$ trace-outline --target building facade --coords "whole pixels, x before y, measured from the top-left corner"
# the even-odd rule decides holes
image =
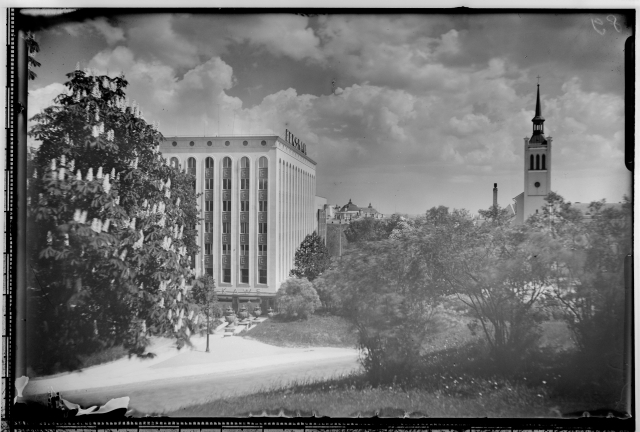
[[[195,191],[199,194],[198,205],[202,212],[203,221],[197,228],[200,254],[193,259],[196,275],[209,274],[215,279],[217,296],[223,302],[253,301],[270,307],[279,285],[288,278],[294,262],[295,253],[305,236],[317,229],[316,206],[316,163],[306,153],[306,146],[287,132],[284,138],[275,135],[198,137],[194,136],[166,137],[160,149],[170,165],[179,169],[185,169],[195,177]]]
[[[542,209],[546,203],[545,198],[551,190],[551,168],[552,138],[544,136],[544,118],[541,114],[540,93],[539,85],[538,84],[535,116],[532,120],[533,126],[533,132],[531,138],[524,137],[524,192],[514,198],[516,205],[516,223],[522,224],[528,217]]]

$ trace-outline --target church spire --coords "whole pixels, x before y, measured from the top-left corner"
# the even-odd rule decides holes
[[[530,143],[535,143],[546,144],[547,142],[544,136],[544,122],[545,120],[541,113],[540,92],[539,83],[537,86],[537,96],[536,103],[535,116],[532,120],[533,124],[533,134]]]
[[[539,83],[537,86],[537,97],[535,115],[537,117],[541,117],[540,95]]]

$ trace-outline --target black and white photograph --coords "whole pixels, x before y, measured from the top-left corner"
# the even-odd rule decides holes
[[[14,198],[23,211],[14,245],[22,250],[13,283],[15,412],[54,419],[89,418],[315,416],[333,418],[521,418],[630,417],[633,404],[632,278],[633,174],[624,162],[633,122],[628,110],[635,83],[629,81],[629,41],[635,33],[635,10],[476,10],[115,9],[32,9],[15,10],[28,25],[17,32],[24,86],[24,140],[13,141],[13,157],[23,158],[21,195]]]

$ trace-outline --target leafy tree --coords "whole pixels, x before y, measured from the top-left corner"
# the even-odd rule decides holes
[[[472,331],[481,331],[496,359],[500,361],[520,357],[533,347],[539,335],[539,326],[544,317],[539,307],[545,287],[545,267],[540,265],[527,240],[526,228],[519,226],[484,224],[476,227],[467,213],[455,211],[451,213],[444,207],[430,209],[422,229],[427,240],[424,244],[428,265],[433,266],[438,281],[449,287],[474,313],[476,320],[470,327]]]
[[[565,201],[563,197],[554,192],[550,192],[545,198],[546,204],[539,213],[534,214],[527,219],[527,224],[537,229],[548,233],[554,238],[567,236],[581,235],[580,232],[583,222],[583,216],[580,211],[570,205],[572,204]]]
[[[50,370],[57,361],[63,367],[75,367],[78,355],[92,353],[106,346],[124,344],[131,354],[143,354],[149,336],[166,333],[177,338],[179,347],[189,339],[190,331],[188,323],[194,307],[185,294],[187,285],[193,276],[189,258],[198,251],[194,227],[199,222],[192,176],[169,167],[159,152],[160,133],[145,121],[138,106],[125,98],[126,80],[122,77],[94,76],[88,71],[77,70],[67,75],[67,92],[58,96],[54,104],[32,118],[37,122],[29,134],[41,143],[32,160],[32,175],[28,182],[29,206],[29,268],[35,327],[33,357],[47,362],[40,367]]]
[[[290,272],[290,276],[294,276],[300,278],[305,278],[312,281],[325,271],[328,267],[330,262],[330,256],[327,248],[323,240],[315,231],[311,234],[307,235],[296,252],[295,257],[295,266]]]
[[[339,261],[334,258],[331,264],[326,271],[313,281],[313,285],[319,297],[322,307],[326,312],[335,313],[340,313],[342,308],[342,303],[340,295],[337,289],[337,281],[342,277],[339,265]]]
[[[579,211],[567,204],[558,196],[555,202],[560,202],[559,211],[549,211],[531,221],[543,228],[539,240],[540,255],[552,271],[549,280],[555,298],[563,308],[565,317],[580,349],[594,367],[605,364],[620,364],[623,349],[625,293],[624,266],[625,256],[631,252],[631,203],[627,197],[620,207],[605,207],[604,201],[594,202],[589,205],[590,220],[586,220]]]
[[[368,241],[377,241],[387,239],[400,222],[405,220],[405,218],[399,215],[395,214],[386,219],[364,218],[357,220],[351,222],[345,230],[345,235],[349,243],[358,243]]]
[[[318,295],[313,286],[308,280],[299,278],[291,278],[284,282],[281,286],[276,295],[276,303],[279,314],[285,319],[306,319],[320,306],[320,302]]]
[[[330,286],[338,293],[344,316],[353,323],[357,330],[359,347],[362,354],[361,361],[371,380],[377,384],[390,381],[395,377],[410,377],[419,361],[423,345],[433,328],[433,316],[446,287],[435,283],[433,270],[425,264],[424,250],[420,246],[421,238],[415,235],[399,240],[383,240],[375,242],[364,242],[358,248],[338,262],[335,270],[330,270],[320,278],[323,284]]]
[[[205,314],[206,322],[206,333],[207,337],[206,348],[206,352],[210,352],[209,347],[209,343],[210,323],[213,318],[218,317],[222,315],[222,309],[217,299],[215,292],[215,282],[210,275],[203,275],[198,278],[189,292],[194,303],[200,307],[200,311]]]
[[[507,208],[502,208],[498,205],[492,206],[488,209],[479,210],[479,215],[484,219],[485,223],[488,223],[500,226],[510,223],[512,219],[511,215],[509,213]]]
[[[35,61],[35,56],[40,50],[39,44],[37,42],[33,33],[28,31],[25,35],[25,40],[28,53],[27,59],[28,63],[28,80],[35,80],[37,76],[33,69],[36,67],[40,67],[41,65],[36,59]]]

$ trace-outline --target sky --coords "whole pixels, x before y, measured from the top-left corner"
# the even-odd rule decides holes
[[[35,33],[40,46],[38,77],[29,83],[29,116],[50,105],[64,89],[65,75],[79,65],[113,77],[123,72],[128,81],[127,96],[139,104],[148,122],[158,121],[163,135],[277,134],[283,137],[286,128],[307,144],[307,154],[317,162],[317,193],[331,204],[345,204],[350,199],[359,206],[371,205],[382,213],[421,214],[437,205],[476,211],[491,206],[493,183],[498,183],[500,206],[507,206],[524,188],[524,137],[531,136],[538,76],[546,136],[553,137],[551,188],[572,202],[617,201],[630,192],[631,177],[624,165],[624,42],[632,33],[623,16],[602,12],[547,14],[529,12],[462,14],[331,14],[304,16],[291,13],[227,14],[182,12],[128,14],[117,8],[112,15],[53,25]]]

